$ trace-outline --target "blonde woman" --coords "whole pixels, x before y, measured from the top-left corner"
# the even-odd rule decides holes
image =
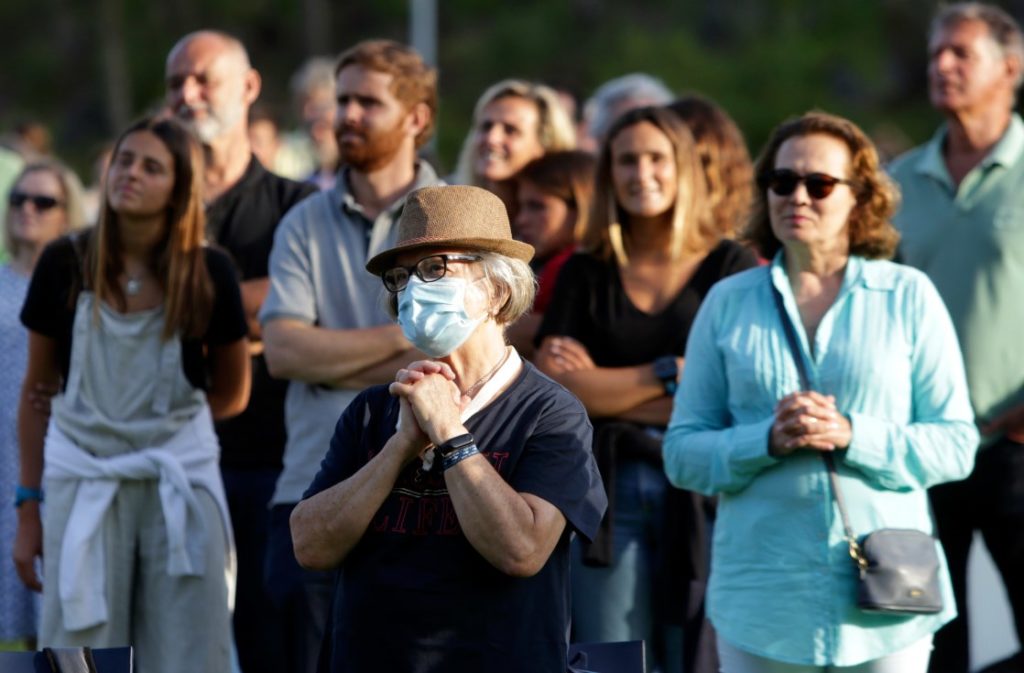
[[[60,236],[84,225],[80,181],[70,170],[55,161],[48,160],[30,163],[17,176],[9,193],[3,243],[10,256],[9,261],[0,267],[0,418],[0,492],[5,495],[15,493],[17,481],[18,455],[16,411],[27,357],[27,334],[17,317],[29,285],[30,277],[45,246]],[[29,589],[22,585],[11,562],[0,563],[0,591],[6,608],[0,611],[0,642],[21,641],[34,650],[37,625],[36,605]],[[14,508],[0,509],[0,542],[3,546],[1,559],[10,559],[17,523]]]
[[[509,180],[527,164],[547,152],[572,149],[576,146],[575,130],[572,122],[554,90],[545,85],[521,80],[509,79],[497,83],[486,90],[475,105],[472,128],[463,145],[452,182],[482,187],[499,195],[508,206],[514,206],[514,188]]]
[[[673,560],[690,537],[698,538],[703,519],[689,495],[671,491],[662,469],[660,438],[668,421],[689,327],[704,296],[719,278],[756,265],[754,253],[732,241],[723,241],[710,212],[702,169],[686,126],[668,109],[649,107],[629,111],[610,126],[599,157],[593,208],[582,242],[583,250],[564,265],[539,332],[538,366],[581,398],[595,425],[595,450],[611,503],[597,543],[577,546],[574,571],[574,626],[578,641],[644,640],[653,645],[653,659],[671,671],[680,667],[678,631],[667,624],[680,622],[684,596],[668,582],[696,576],[696,571]],[[701,557],[703,544],[696,538],[690,546]]]

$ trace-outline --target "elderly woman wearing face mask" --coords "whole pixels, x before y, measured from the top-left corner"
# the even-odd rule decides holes
[[[297,559],[307,568],[342,568],[330,641],[332,671],[420,670],[477,671],[565,670],[569,612],[569,539],[573,530],[592,538],[607,503],[590,449],[591,428],[582,404],[506,346],[504,328],[528,310],[533,298],[532,246],[512,240],[507,214],[499,198],[475,186],[422,188],[410,195],[400,220],[397,246],[372,258],[366,268],[381,276],[400,326],[413,344],[433,359],[413,363],[398,372],[394,384],[366,389],[343,413],[318,476],[290,518]]]

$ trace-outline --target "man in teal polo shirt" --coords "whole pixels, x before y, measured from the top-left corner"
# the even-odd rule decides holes
[[[1024,643],[1024,411],[1024,122],[1012,111],[1024,71],[1024,40],[1016,22],[1001,9],[979,3],[962,3],[943,8],[933,21],[929,46],[929,88],[931,102],[947,119],[932,140],[897,159],[890,170],[903,191],[903,205],[895,220],[902,234],[901,260],[925,271],[939,290],[953,318],[964,355],[972,402],[983,437],[974,472],[966,481],[935,487],[931,493],[939,533],[950,565],[960,616],[937,634],[929,672],[967,673],[969,662],[966,604],[966,565],[974,530],[980,530],[1004,581],[1013,608],[1019,641]],[[998,670],[1021,670],[1021,653],[1004,662]]]

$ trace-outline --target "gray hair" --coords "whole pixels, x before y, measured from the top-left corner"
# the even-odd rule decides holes
[[[1019,24],[1012,16],[998,6],[977,2],[960,2],[940,8],[933,18],[929,33],[932,38],[940,30],[965,21],[978,21],[985,24],[993,41],[999,48],[1003,56],[1015,58],[1021,67],[1015,82],[1015,88],[1019,88],[1024,80],[1024,38]]]
[[[248,51],[240,39],[225,31],[209,29],[201,29],[187,34],[178,40],[169,51],[165,63],[169,65],[173,57],[182,49],[194,40],[203,38],[208,39],[215,39],[221,42],[226,53],[230,54],[235,58],[238,65],[242,70],[247,71],[252,67]]]
[[[528,262],[493,252],[479,252],[480,262],[484,277],[488,280],[492,291],[491,304],[498,304],[494,319],[500,325],[508,325],[515,322],[532,308],[537,289],[537,280]],[[384,298],[386,311],[393,318],[397,317],[398,294],[385,291]]]
[[[289,85],[292,95],[297,98],[305,96],[318,89],[328,89],[333,93],[335,86],[335,59],[321,56],[316,56],[305,61],[289,80]]]
[[[615,110],[624,102],[635,100],[638,104],[631,107],[655,105],[659,106],[669,104],[675,96],[662,80],[644,73],[632,73],[608,81],[601,85],[584,104],[583,118],[587,123],[588,131],[592,137],[600,141],[605,135],[615,119]]]

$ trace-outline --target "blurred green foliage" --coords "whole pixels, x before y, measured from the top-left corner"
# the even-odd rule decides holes
[[[936,4],[933,0],[708,0],[699,3],[664,0],[522,0],[505,3],[481,0],[438,0],[441,109],[437,146],[442,165],[451,168],[467,130],[474,101],[490,83],[511,76],[541,80],[573,92],[581,102],[605,79],[642,70],[660,77],[675,91],[699,91],[719,101],[738,121],[755,153],[771,128],[783,118],[816,107],[850,117],[889,146],[903,147],[923,141],[940,121],[927,105],[924,78],[927,22]],[[205,26],[236,33],[247,45],[264,81],[263,101],[293,122],[287,79],[309,55],[334,54],[369,36],[408,40],[409,0],[165,0],[8,0],[0,4],[0,32],[5,62],[0,71],[0,132],[25,119],[41,120],[53,130],[56,150],[84,170],[103,141],[116,134],[118,126],[162,102],[163,64],[167,51],[183,33]],[[1002,3],[1012,11],[1021,9],[1021,0]]]

